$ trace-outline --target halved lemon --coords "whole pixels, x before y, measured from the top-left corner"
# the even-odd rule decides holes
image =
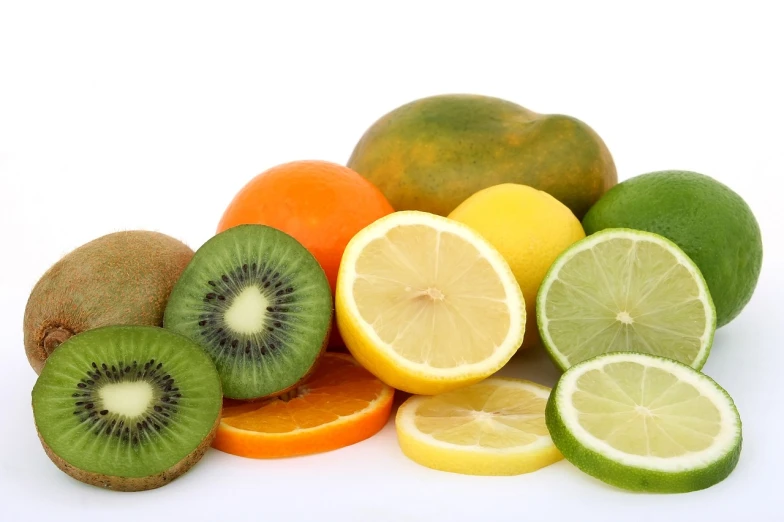
[[[525,327],[525,307],[523,295],[508,264],[493,246],[470,228],[448,218],[417,211],[399,211],[378,220],[360,231],[349,243],[344,253],[338,275],[336,293],[336,314],[338,327],[348,349],[361,364],[388,385],[410,393],[430,395],[468,385],[486,378],[505,365],[522,343]]]
[[[545,411],[550,389],[531,382],[518,379],[492,377],[473,385],[434,396],[413,396],[400,407],[396,416],[396,427],[399,443],[404,454],[417,463],[437,470],[476,475],[514,475],[532,472],[563,459],[549,435],[545,420]]]

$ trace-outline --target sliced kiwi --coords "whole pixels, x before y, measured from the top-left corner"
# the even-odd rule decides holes
[[[220,419],[222,400],[220,379],[213,364],[200,347],[185,337],[158,327],[142,326],[110,326],[95,329],[70,337],[49,356],[32,390],[32,404],[37,431],[46,453],[61,470],[82,482],[114,490],[133,491],[160,487],[184,473],[199,461],[214,439]]]
[[[248,400],[280,394],[292,388],[310,373],[326,345],[330,331],[333,307],[330,287],[324,271],[311,253],[294,238],[277,229],[262,225],[240,225],[219,233],[198,249],[172,291],[164,315],[164,327],[185,335],[200,344],[212,358],[221,376],[224,396],[235,399]]]

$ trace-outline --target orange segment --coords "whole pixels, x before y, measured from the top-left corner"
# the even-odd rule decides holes
[[[323,355],[314,373],[293,391],[281,397],[255,402],[225,401],[221,423],[212,446],[224,452],[252,458],[270,458],[302,455],[338,449],[361,441],[375,434],[386,424],[391,412],[394,390],[376,378],[348,355],[330,352]]]

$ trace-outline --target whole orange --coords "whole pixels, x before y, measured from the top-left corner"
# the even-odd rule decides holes
[[[248,182],[235,196],[225,211],[219,223],[217,233],[240,224],[263,224],[279,229],[295,238],[313,254],[324,270],[334,293],[338,270],[343,253],[348,242],[358,231],[374,221],[395,211],[377,187],[351,169],[331,162],[314,160],[303,160],[281,164],[261,173]],[[333,328],[329,346],[343,345],[336,328]]]

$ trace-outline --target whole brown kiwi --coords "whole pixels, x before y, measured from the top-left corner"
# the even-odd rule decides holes
[[[39,375],[48,356],[62,343],[75,334],[98,327],[114,325],[138,325],[161,326],[165,307],[173,286],[193,256],[193,250],[181,241],[160,232],[138,230],[109,233],[77,248],[62,258],[44,273],[31,292],[25,309],[23,325],[25,350],[30,364]]]

